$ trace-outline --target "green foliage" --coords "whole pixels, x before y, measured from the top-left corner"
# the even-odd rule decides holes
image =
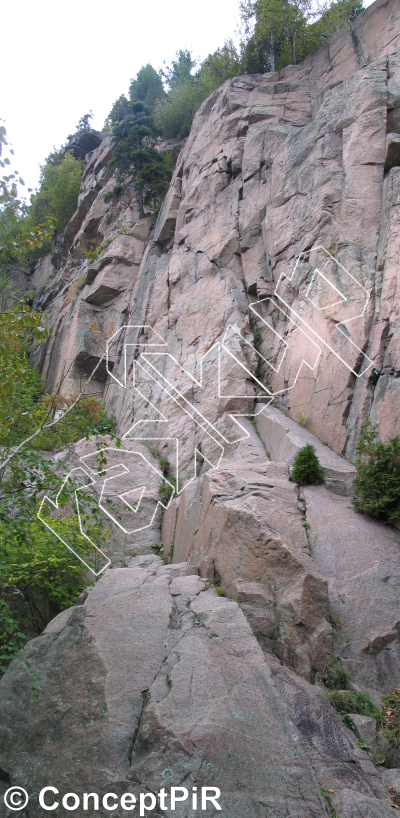
[[[153,146],[158,134],[150,109],[141,102],[135,102],[128,105],[124,118],[113,126],[113,139],[114,149],[110,165],[117,170],[117,184],[130,181],[137,190],[137,197],[140,217],[144,218],[144,205],[148,205],[154,210],[158,209],[166,193],[172,173],[171,158],[157,151]]]
[[[38,634],[52,617],[75,602],[85,583],[81,563],[36,517],[44,490],[54,496],[62,485],[62,477],[55,475],[48,460],[39,451],[45,449],[63,449],[84,435],[112,433],[114,423],[96,397],[85,394],[57,424],[43,430],[19,451],[16,447],[60,411],[72,406],[73,399],[46,394],[44,386],[29,360],[30,343],[45,341],[47,334],[40,314],[32,312],[26,304],[22,303],[0,313],[0,584],[2,595],[0,606],[0,667],[3,671],[9,660],[16,655],[27,638]],[[61,507],[71,513],[61,512],[51,523],[65,542],[69,542],[80,555],[93,563],[92,546],[87,537],[98,544],[104,542],[106,535],[97,505],[92,497],[80,491],[79,502],[82,525],[86,538],[81,531],[76,505],[72,500],[74,487],[71,483],[60,499]]]
[[[90,120],[93,119],[93,114],[91,110],[86,114],[80,118],[78,124],[76,128],[77,133],[79,133],[90,130],[91,126],[90,125]]]
[[[343,715],[352,713],[367,716],[381,721],[381,712],[374,704],[372,700],[367,694],[351,690],[333,690],[328,694],[330,702],[339,714]]]
[[[311,25],[311,29],[317,35],[319,44],[323,38],[328,37],[337,31],[351,23],[363,9],[363,5],[362,0],[336,0],[336,2],[325,2],[321,15],[317,21]]]
[[[380,441],[377,426],[368,419],[366,423],[361,429],[356,448],[357,453],[356,464],[357,473],[354,482],[355,492],[352,501],[357,511],[366,513],[377,519],[387,522],[394,522],[400,518],[400,436],[392,437],[387,441]]]
[[[309,26],[315,14],[311,0],[250,0],[245,0],[241,5],[242,19],[249,30],[254,21],[254,30],[243,50],[243,65],[247,72],[252,72],[276,71],[288,64],[295,64],[302,59],[316,47],[317,41],[315,34]]]
[[[31,217],[35,224],[47,217],[51,217],[56,223],[59,231],[64,228],[76,210],[81,181],[84,165],[83,161],[75,159],[71,150],[63,154],[51,154],[41,168],[39,192],[31,197]]]
[[[0,612],[0,667],[3,672],[10,659],[17,654],[26,639],[39,634],[50,620],[64,609],[75,603],[86,583],[81,562],[35,517],[39,507],[37,496],[39,492],[52,487],[54,491],[59,484],[46,461],[36,453],[29,452],[14,459],[12,473],[4,475],[0,484],[0,585],[2,592]],[[61,516],[59,522],[51,521],[65,541],[73,542],[74,548],[83,557],[90,558],[92,547],[89,541],[82,535],[76,510],[71,516]],[[98,543],[104,541],[104,532],[97,508],[90,497],[85,499],[83,494],[80,498],[81,518],[86,534]],[[71,499],[65,496],[64,505]]]
[[[177,58],[169,67],[164,70],[163,75],[169,87],[169,93],[163,103],[158,105],[155,112],[155,121],[165,137],[182,139],[188,135],[194,115],[202,102],[227,79],[231,78],[241,73],[240,57],[230,41],[206,58],[195,75],[191,74],[195,64],[189,51],[181,51],[177,53]]]
[[[242,67],[245,73],[263,73],[267,71],[278,71],[288,64],[296,64],[319,46],[326,37],[350,23],[362,9],[362,0],[338,0],[338,2],[326,2],[318,8],[309,0],[244,0],[241,4],[241,16],[245,29],[246,37],[242,47]]]
[[[4,293],[6,289],[10,272],[16,264],[23,264],[30,260],[33,254],[43,250],[48,244],[55,230],[55,221],[50,214],[44,214],[42,219],[35,222],[30,215],[30,210],[25,201],[18,198],[18,184],[24,186],[24,183],[17,170],[11,170],[11,157],[13,157],[13,150],[8,144],[5,126],[0,125],[0,167],[8,171],[0,178],[0,258],[1,288]]]
[[[168,477],[170,473],[170,464],[168,459],[163,457],[159,457],[159,462],[160,468],[164,477]]]
[[[153,552],[163,560],[165,564],[168,564],[169,560],[169,555],[165,555],[163,552],[163,545],[159,543],[150,546]]]
[[[335,809],[333,805],[331,795],[333,791],[327,789],[320,783],[320,787],[321,793],[325,800],[329,810],[329,814],[330,818],[339,818]]]
[[[99,257],[102,252],[112,243],[113,239],[108,239],[100,245],[96,249],[83,251],[83,256],[91,262],[95,262]]]
[[[350,674],[342,666],[340,657],[336,656],[332,656],[328,660],[320,677],[323,684],[331,691],[336,690],[344,691],[348,689],[350,684]]]
[[[30,205],[18,198],[18,185],[24,184],[17,171],[10,171],[0,179],[0,266],[3,278],[8,277],[15,264],[22,265],[35,264],[41,256],[50,250],[52,238],[56,229],[61,231],[69,221],[76,208],[84,163],[73,158],[72,152],[61,149],[50,154],[41,168],[39,191],[31,196]],[[12,164],[8,156],[1,157],[8,145],[5,127],[0,125],[0,165],[4,168]],[[85,117],[81,119],[82,129]]]
[[[187,84],[176,87],[169,93],[166,102],[157,109],[155,115],[155,122],[160,130],[167,139],[177,138],[182,139],[189,134],[194,115],[202,101],[201,95],[198,87],[195,82],[188,82]]]
[[[164,481],[160,485],[158,491],[161,501],[163,505],[167,505],[174,492],[173,486],[168,483]]]
[[[113,199],[117,199],[121,194],[123,190],[123,186],[120,184],[118,184],[113,187],[111,191],[109,191],[105,194],[104,195],[104,202],[107,203]]]
[[[168,67],[164,62],[164,68],[161,72],[161,75],[165,81],[169,89],[173,90],[178,87],[185,85],[193,79],[192,72],[196,65],[196,61],[193,60],[191,52],[187,50],[180,50],[176,52],[176,60],[175,58]]]
[[[209,54],[203,62],[198,73],[198,81],[201,91],[202,100],[212,93],[225,81],[241,74],[242,68],[240,57],[232,41],[227,41],[224,45],[216,50],[213,54]]]
[[[106,123],[112,126],[117,123],[122,121],[127,111],[129,104],[127,98],[122,94],[114,103],[112,108],[107,118]]]
[[[383,705],[382,724],[386,737],[394,748],[400,746],[400,690],[396,689],[389,694],[382,697]]]
[[[217,595],[222,597],[226,597],[226,593],[225,589],[224,589],[220,587],[216,587],[216,591]]]
[[[315,484],[319,484],[323,482],[324,478],[324,472],[320,464],[314,448],[311,444],[306,444],[303,448],[298,451],[295,458],[292,473],[293,480],[300,485]]]
[[[9,447],[15,446],[28,436],[35,429],[54,417],[55,413],[68,409],[75,399],[45,394],[45,388],[37,371],[32,366],[29,359],[29,343],[32,336],[37,341],[45,340],[48,334],[41,322],[41,314],[32,312],[26,304],[20,304],[0,314],[0,444]],[[68,415],[55,426],[42,431],[31,444],[35,449],[52,450],[65,447],[85,436],[92,434],[104,434],[113,431],[115,420],[109,417],[100,401],[94,396],[84,394]]]
[[[157,103],[165,98],[166,94],[164,90],[161,77],[149,63],[140,69],[135,79],[131,80],[129,91],[130,103],[141,102],[154,112]]]

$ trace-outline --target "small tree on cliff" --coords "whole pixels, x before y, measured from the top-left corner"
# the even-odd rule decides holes
[[[170,156],[161,153],[153,147],[158,134],[150,109],[141,102],[135,102],[127,106],[126,112],[122,120],[114,125],[114,149],[110,165],[116,169],[119,183],[131,181],[137,190],[137,198],[140,218],[144,217],[144,205],[150,205],[154,210],[158,208],[167,190],[172,171]]]
[[[314,448],[311,444],[306,444],[303,448],[298,451],[295,457],[292,473],[293,480],[300,485],[319,484],[323,482],[324,478],[324,473]]]
[[[400,436],[396,436],[386,441],[379,440],[378,427],[368,419],[360,431],[356,447],[357,456],[356,461],[357,474],[353,482],[355,492],[352,500],[355,510],[368,514],[374,518],[393,523],[400,518]]]

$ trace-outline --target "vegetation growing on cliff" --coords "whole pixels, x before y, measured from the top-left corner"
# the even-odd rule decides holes
[[[324,472],[320,464],[314,448],[311,444],[306,444],[303,448],[298,451],[295,457],[292,473],[293,480],[300,485],[315,484],[319,484],[323,482],[324,478]]]
[[[400,518],[400,436],[392,437],[387,441],[380,441],[378,428],[369,418],[362,428],[359,435],[356,448],[357,455],[356,462],[357,473],[354,481],[355,493],[352,501],[357,511],[364,512],[377,519],[387,522],[394,522]]]
[[[22,264],[27,262],[35,252],[42,250],[46,245],[54,232],[55,223],[49,214],[43,213],[41,219],[34,220],[26,203],[18,197],[18,186],[24,186],[24,181],[20,176],[17,169],[13,167],[13,151],[8,142],[6,130],[4,125],[0,125],[0,166],[4,172],[0,180],[0,294],[7,282],[10,271],[16,263]]]
[[[129,100],[122,94],[115,102],[107,120],[108,125],[114,125],[126,116],[129,105],[138,102],[145,104],[151,111],[160,134],[166,139],[186,137],[189,133],[194,115],[203,101],[228,79],[247,73],[261,73],[280,70],[288,64],[296,64],[318,48],[327,37],[349,24],[362,10],[362,0],[327,0],[318,8],[309,0],[242,0],[240,5],[242,28],[242,39],[239,47],[228,41],[198,65],[189,50],[179,50],[171,64],[158,71],[149,64],[144,65],[130,84]]]
[[[43,456],[43,450],[62,450],[85,435],[112,432],[113,422],[95,396],[83,395],[78,403],[56,424],[43,430],[20,451],[15,448],[33,432],[71,405],[73,400],[47,394],[38,374],[29,361],[29,344],[44,341],[47,333],[40,314],[31,311],[27,305],[19,304],[0,313],[0,464],[0,527],[0,668],[3,669],[27,638],[38,634],[52,617],[75,601],[85,582],[82,573],[82,565],[36,517],[44,490],[54,496],[62,485],[62,475],[55,475],[48,457]],[[72,506],[72,514],[64,517],[61,509],[56,523],[64,540],[74,541],[74,548],[82,555],[91,555],[92,546],[81,530],[76,507]],[[82,494],[80,511],[85,533],[97,543],[104,540],[105,533],[97,508],[91,499]],[[61,507],[71,503],[72,483],[61,499]],[[5,466],[5,460],[14,453],[11,461]]]
[[[172,173],[172,167],[169,155],[156,150],[154,146],[158,133],[151,111],[142,101],[128,103],[121,119],[113,125],[113,138],[114,150],[109,166],[117,170],[117,184],[121,185],[125,182],[130,181],[136,189],[140,219],[144,217],[144,205],[150,206],[154,210],[158,210],[166,193]]]
[[[50,250],[52,237],[56,231],[61,232],[68,222],[76,209],[84,164],[82,160],[74,158],[72,151],[64,148],[52,151],[41,168],[39,191],[31,195],[29,203],[18,195],[18,187],[24,187],[24,183],[17,170],[13,168],[13,150],[8,143],[5,125],[0,125],[0,166],[5,172],[0,181],[0,292],[4,287],[13,268],[34,265],[39,258]],[[77,133],[88,126],[88,114],[79,121]],[[68,137],[69,143],[73,137]]]
[[[309,0],[244,0],[241,4],[241,12],[246,34],[242,49],[242,66],[245,73],[260,73],[280,70],[288,64],[296,64],[319,47],[325,38],[347,25],[362,11],[362,0],[337,0],[337,2],[326,2],[318,8]]]

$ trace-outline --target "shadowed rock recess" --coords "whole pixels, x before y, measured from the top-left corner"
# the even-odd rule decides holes
[[[376,725],[371,718],[354,714],[354,731],[347,728],[331,705],[320,677],[332,656],[340,656],[355,691],[367,692],[379,707],[382,695],[400,687],[400,531],[357,514],[351,504],[356,438],[367,415],[379,423],[381,438],[400,434],[400,0],[378,0],[303,62],[274,74],[243,76],[227,81],[198,109],[188,140],[172,147],[177,159],[170,187],[158,217],[148,211],[140,220],[133,187],[103,202],[116,183],[108,166],[112,151],[110,135],[88,154],[78,208],[50,255],[38,264],[27,285],[35,305],[45,311],[51,336],[34,358],[51,389],[70,396],[99,363],[89,389],[103,397],[108,411],[115,415],[122,445],[107,456],[113,482],[95,484],[97,496],[119,497],[124,529],[116,522],[109,547],[113,563],[76,606],[61,614],[23,650],[27,663],[14,660],[0,682],[0,791],[17,784],[32,794],[23,818],[43,818],[36,795],[46,785],[67,792],[157,793],[161,787],[219,787],[222,814],[234,818],[386,818],[394,814],[388,788],[400,788],[399,772],[395,768],[383,770],[359,744],[375,747]],[[323,485],[300,488],[290,478],[295,455],[307,442],[314,445],[326,474]],[[90,470],[95,443],[78,442],[70,464]],[[191,801],[163,811],[159,805],[145,814],[192,817]],[[180,490],[160,507],[162,475]],[[137,509],[120,498],[141,491]],[[161,539],[166,563],[150,549]],[[32,697],[32,677],[40,684],[40,696]],[[119,807],[113,815],[140,814],[138,805],[132,813]],[[94,261],[84,254],[99,248]],[[218,814],[209,803],[205,814]]]

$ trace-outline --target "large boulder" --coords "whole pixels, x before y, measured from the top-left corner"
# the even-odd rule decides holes
[[[312,687],[298,679],[297,691],[305,690],[297,700],[295,719],[284,709],[280,687],[276,686],[263,654],[236,602],[218,597],[188,564],[164,566],[160,558],[138,557],[130,568],[109,570],[81,604],[60,614],[41,636],[26,645],[23,662],[15,659],[0,683],[0,762],[2,791],[12,786],[24,787],[31,797],[26,813],[31,818],[43,818],[37,795],[45,787],[55,787],[58,793],[46,793],[48,805],[74,792],[82,802],[74,814],[83,816],[82,793],[113,794],[118,802],[126,792],[137,797],[184,785],[192,797],[193,787],[216,787],[220,792],[219,806],[232,818],[257,818],[274,814],[278,818],[326,818],[325,803],[318,783],[329,775],[353,788],[347,800],[353,810],[365,794],[381,818],[388,818],[390,801],[383,788],[378,787],[372,772],[359,761],[326,699],[319,697],[319,710],[326,713],[332,737],[322,737],[331,755],[323,748],[325,770],[320,773],[307,747],[311,730],[303,731],[313,712],[312,728],[318,737],[321,730]],[[191,815],[190,803],[178,803],[176,811],[166,810],[167,815]],[[159,814],[148,796],[146,815]],[[40,688],[38,697],[32,696],[32,674]],[[118,815],[128,815],[130,810],[118,807]],[[207,814],[219,814],[213,804]],[[342,818],[358,813],[346,810]],[[2,805],[2,815],[11,815]]]

